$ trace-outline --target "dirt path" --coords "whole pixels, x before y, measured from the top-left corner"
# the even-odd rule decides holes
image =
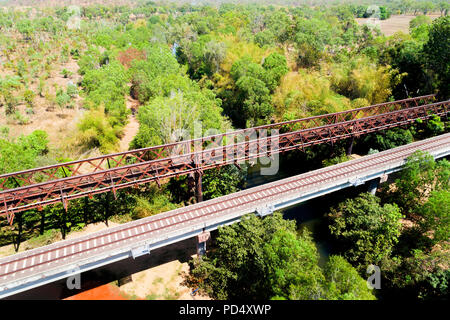
[[[138,299],[157,300],[209,300],[209,297],[198,295],[192,296],[191,294],[192,290],[181,283],[184,281],[184,274],[189,272],[189,266],[187,262],[183,262],[174,257],[173,260],[139,272],[132,275],[132,281],[123,285],[119,288],[121,293],[127,296],[137,297]],[[176,252],[172,251],[166,253],[170,255],[176,254]],[[193,258],[197,255],[192,255],[191,258]]]
[[[125,126],[124,131],[124,135],[120,142],[119,149],[120,152],[127,151],[129,150],[129,146],[131,142],[135,136],[138,132],[139,128],[139,123],[137,120],[135,115],[132,114],[128,116],[128,124]],[[139,105],[138,101],[131,98],[132,97],[127,97],[126,104],[127,108],[131,110]]]

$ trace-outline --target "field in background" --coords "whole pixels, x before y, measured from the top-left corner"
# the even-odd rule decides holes
[[[410,32],[409,31],[409,22],[417,16],[414,15],[392,15],[390,19],[378,21],[380,25],[381,32],[387,36],[390,36],[399,31],[406,33]],[[369,18],[357,18],[358,25],[363,25],[369,21]],[[440,14],[430,14],[428,15],[431,19],[435,19],[441,16]]]

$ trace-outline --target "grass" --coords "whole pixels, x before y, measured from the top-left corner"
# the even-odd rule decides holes
[[[157,285],[158,284],[163,283],[163,278],[161,277],[159,277],[155,279],[152,283],[153,285]]]
[[[61,234],[59,230],[57,229],[52,229],[44,232],[43,234],[36,237],[30,239],[24,243],[23,244],[26,250],[37,248],[43,246],[48,245],[57,241],[61,240]]]
[[[129,222],[133,221],[131,214],[116,214],[118,215],[114,215],[110,217],[109,216],[109,221],[120,224]]]
[[[146,300],[155,300],[160,297],[160,296],[154,293],[150,293],[150,294],[146,296]]]
[[[180,297],[180,293],[178,292],[174,292],[171,290],[167,288],[165,288],[165,291],[163,297],[166,300],[176,300]]]

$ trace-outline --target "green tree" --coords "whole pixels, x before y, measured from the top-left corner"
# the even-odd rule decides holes
[[[285,56],[277,53],[272,53],[265,58],[262,67],[267,71],[267,75],[265,76],[268,80],[266,81],[268,89],[272,92],[279,86],[281,78],[289,71],[287,64],[287,60],[286,60]]]
[[[376,265],[385,258],[389,257],[396,243],[400,234],[400,220],[402,216],[398,207],[390,204],[380,205],[380,201],[377,197],[367,193],[364,193],[354,199],[348,199],[332,209],[329,215],[330,221],[330,231],[340,243],[343,254],[346,259],[356,265],[359,271],[365,270],[371,263]]]
[[[413,136],[410,130],[406,129],[400,129],[396,128],[394,129],[388,130],[383,134],[371,134],[363,137],[362,141],[362,145],[367,148],[371,148],[380,151],[382,151],[390,149],[413,142]]]
[[[427,24],[427,25],[432,23],[432,19],[429,17],[424,15],[420,15],[418,16],[417,16],[409,22],[409,25],[410,31],[413,29],[422,25]]]
[[[214,93],[206,89],[201,89],[193,82],[189,88],[184,91],[172,92],[171,97],[158,96],[139,109],[138,117],[140,125],[139,131],[132,143],[133,148],[137,148],[174,142],[193,138],[197,135],[203,135],[209,130],[214,129],[218,132],[224,132],[229,126],[228,122],[224,118],[221,113],[220,101],[216,99]],[[196,125],[200,126],[199,131],[195,131]]]
[[[446,1],[441,1],[440,3],[439,1],[438,7],[440,11],[441,15],[442,16],[447,15],[448,11],[450,7],[450,4]]]
[[[14,89],[18,89],[21,85],[19,77],[13,77],[7,76],[3,79],[0,78],[0,98],[3,98],[0,101],[0,105],[5,105],[5,114],[10,115],[15,113],[17,103],[17,99],[14,94]]]
[[[265,290],[272,289],[275,297],[281,297],[292,300],[317,300],[323,298],[326,294],[324,291],[324,277],[322,271],[318,265],[318,255],[316,247],[307,233],[298,237],[294,232],[285,230],[277,230],[269,241],[264,246],[263,253],[265,264],[265,274],[267,278],[267,288],[260,288]]]
[[[427,196],[433,191],[445,190],[449,187],[450,169],[450,162],[443,160],[436,162],[432,156],[426,153],[417,151],[408,158],[403,168],[395,182],[395,190],[386,191],[387,199],[391,202],[395,202],[402,210],[404,214],[409,215],[414,213],[415,209],[422,205],[426,200]]]
[[[20,19],[17,23],[16,25],[17,29],[26,39],[30,37],[30,36],[33,32],[33,25],[31,20],[25,19]]]
[[[274,111],[270,95],[271,91],[275,89],[278,84],[282,75],[287,72],[286,61],[284,57],[278,54],[271,54],[265,59],[268,59],[264,66],[254,63],[250,57],[245,57],[235,62],[230,71],[230,75],[235,83],[234,92],[230,93],[229,99],[225,101],[225,110],[235,124],[240,127],[247,126],[247,127],[266,123]]]
[[[422,206],[418,208],[417,213],[424,219],[419,222],[423,233],[431,231],[432,233],[433,244],[450,239],[450,190],[440,190],[432,192],[426,203]]]
[[[307,233],[297,237],[295,228],[295,222],[284,220],[281,215],[276,213],[263,219],[250,215],[243,218],[240,223],[220,228],[216,241],[217,248],[201,260],[194,260],[193,278],[187,280],[192,285],[198,285],[213,298],[224,299],[250,298],[255,299],[268,299],[277,295],[284,298],[303,299],[316,299],[323,297],[322,284],[323,276],[319,267],[317,250]]]
[[[450,17],[446,16],[447,17],[441,17],[433,21],[429,31],[429,39],[427,43],[425,43],[423,50],[426,57],[426,66],[436,74],[438,81],[438,88],[443,99],[447,99],[450,95],[450,43],[449,39],[450,35]]]
[[[236,83],[236,87],[238,91],[238,101],[242,101],[242,107],[244,114],[244,119],[247,119],[246,127],[250,127],[258,125],[264,124],[274,111],[273,105],[271,103],[270,92],[265,83],[258,79],[247,76],[242,76]]]
[[[157,45],[153,45],[145,49],[147,60],[134,60],[133,64],[129,71],[131,75],[131,83],[132,81],[131,93],[133,97],[143,103],[147,102],[157,94],[152,88],[156,86],[161,87],[160,83],[162,79],[169,75],[178,75],[182,74],[180,66],[175,58],[170,51],[167,46]]]
[[[214,198],[229,194],[236,192],[240,190],[245,186],[247,173],[247,168],[248,167],[244,166],[239,169],[233,165],[229,165],[231,166],[226,166],[219,169],[212,169],[205,172],[202,179],[203,189],[204,189],[203,194],[205,200]]]
[[[6,134],[0,135],[0,174],[19,171],[32,168],[35,166],[39,157],[45,155],[48,151],[48,142],[47,133],[41,130],[37,130],[26,136],[22,135],[17,140],[9,139]],[[14,181],[9,181],[9,187],[17,187]]]
[[[329,259],[325,267],[324,273],[328,284],[328,294],[327,299],[346,300],[374,300],[375,298],[372,292],[367,286],[367,281],[360,276],[355,268],[341,256],[332,255]]]
[[[33,108],[34,104],[34,100],[36,95],[33,90],[30,89],[26,89],[23,94],[24,98],[24,99],[26,103],[29,108]]]
[[[440,243],[440,249],[431,251],[413,250],[408,257],[397,257],[384,262],[381,267],[384,271],[382,274],[385,290],[390,290],[393,297],[400,295],[406,299],[437,300],[446,300],[450,291],[450,272],[447,266],[450,258],[449,249],[449,245],[445,241]]]

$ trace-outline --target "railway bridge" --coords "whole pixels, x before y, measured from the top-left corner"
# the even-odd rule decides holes
[[[425,151],[437,158],[448,156],[450,152],[450,133],[435,137],[317,170],[302,174],[192,205],[180,208],[97,232],[75,239],[65,240],[46,246],[17,254],[0,259],[0,299],[9,296],[115,262],[128,258],[149,254],[155,249],[186,239],[204,234],[219,227],[237,222],[246,214],[253,213],[264,216],[289,206],[345,188],[362,184],[368,181],[379,181],[391,173],[401,169],[407,157],[417,150]]]

